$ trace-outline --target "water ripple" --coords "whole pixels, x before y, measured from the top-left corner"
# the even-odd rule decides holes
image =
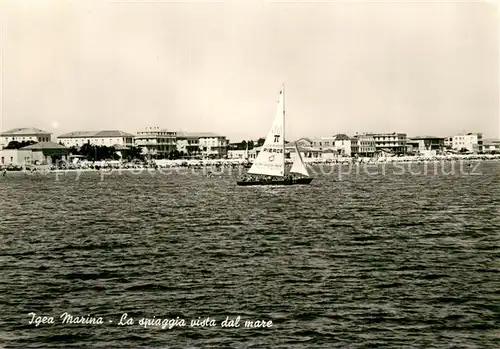
[[[102,183],[98,173],[84,173],[78,181],[68,173],[56,181],[54,176],[27,176],[12,173],[0,180],[0,282],[0,346],[16,348],[240,348],[496,348],[499,342],[500,236],[500,164],[484,162],[481,166],[482,176],[446,175],[348,175],[343,178],[319,175],[309,187],[242,188],[235,186],[236,174],[212,178],[186,174],[153,175],[124,173],[107,175]],[[273,320],[272,329],[173,328],[167,329],[115,326],[123,312],[132,317],[182,318],[215,317],[219,322],[228,316],[251,320]],[[81,316],[92,314],[116,321],[112,324],[94,325],[61,324],[34,326],[28,324],[29,312],[57,316],[66,311]]]

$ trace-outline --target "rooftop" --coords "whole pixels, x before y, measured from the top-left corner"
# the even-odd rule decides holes
[[[483,142],[484,145],[489,144],[498,144],[500,143],[500,139],[484,139]]]
[[[308,146],[298,145],[297,146],[300,152],[311,151],[320,151],[320,149],[318,148]],[[293,150],[295,149],[295,145],[291,142],[290,142],[285,145],[285,149],[288,150]],[[260,151],[263,147],[264,146],[259,146],[252,149],[255,151]]]
[[[167,130],[166,128],[154,127],[147,127],[142,130],[137,132],[138,135],[158,135],[175,136],[176,132],[174,131]]]
[[[457,135],[460,136],[464,136],[475,135],[480,136],[483,134],[481,133],[469,132],[467,133],[461,133]]]
[[[366,133],[360,134],[357,133],[350,138],[351,140],[362,139],[360,138],[371,140],[373,141],[374,140],[373,137],[375,134],[370,134]]]
[[[17,128],[11,129],[0,134],[2,136],[12,136],[33,135],[37,135],[41,134],[45,135],[50,134],[48,135],[52,134],[48,132],[37,128],[31,127],[27,127],[29,128]]]
[[[134,137],[133,134],[118,130],[103,130],[99,131],[75,131],[63,134],[58,136],[57,138],[102,138],[107,137],[105,138],[114,137]]]
[[[68,148],[62,145],[52,142],[41,142],[20,148],[23,150],[43,150],[64,149],[68,149]]]
[[[444,140],[445,138],[446,137],[429,136],[418,136],[414,137],[411,137],[411,140],[428,140],[432,139],[437,140]]]
[[[350,140],[350,137],[346,136],[348,135],[342,134],[338,134],[334,136],[336,140]]]
[[[406,133],[400,133],[394,132],[390,133],[376,132],[366,132],[368,133],[364,133],[364,135],[377,136],[405,136],[406,138]]]
[[[177,132],[177,138],[211,138],[224,137],[224,138],[226,137],[212,132]]]

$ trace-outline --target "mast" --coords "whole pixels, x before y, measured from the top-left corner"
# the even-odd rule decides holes
[[[283,148],[283,173],[285,176],[286,170],[286,153],[285,151],[286,147],[286,143],[285,120],[285,100],[284,83],[282,83],[283,104]]]

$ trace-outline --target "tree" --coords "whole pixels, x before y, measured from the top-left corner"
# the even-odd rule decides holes
[[[179,159],[181,154],[180,153],[177,149],[173,150],[168,153],[168,159],[172,160]]]
[[[198,145],[189,145],[186,147],[187,153],[187,155],[191,156],[192,155],[200,154],[201,152],[201,150]]]
[[[80,155],[78,148],[75,146],[71,146],[69,149],[70,154],[76,155]]]
[[[464,147],[460,149],[460,153],[465,153],[469,151],[467,148]]]
[[[28,141],[22,141],[20,142],[16,141],[12,141],[4,148],[7,149],[19,149],[23,147],[31,145],[37,143],[37,142],[30,140]]]
[[[20,147],[20,142],[16,141],[12,141],[8,143],[8,145],[4,148],[7,149],[19,149]]]
[[[94,148],[91,144],[87,143],[86,143],[81,146],[79,152],[78,150],[79,155],[85,156],[87,160],[92,161],[96,160],[95,159],[95,150]]]
[[[257,141],[257,147],[263,146],[265,142],[265,138],[259,138]]]
[[[70,152],[75,155],[80,155],[84,156],[87,160],[91,161],[112,160],[117,160],[121,158],[117,153],[114,147],[101,146],[97,146],[86,143],[81,146],[79,150],[75,147],[70,147]]]
[[[132,146],[128,148],[130,149],[126,149],[122,151],[123,157],[125,159],[128,161],[130,161],[134,159],[139,159],[143,160],[142,149],[134,146]]]

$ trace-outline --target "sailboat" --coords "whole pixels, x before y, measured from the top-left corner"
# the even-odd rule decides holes
[[[249,161],[249,146],[247,141],[246,148],[246,149],[244,157],[244,162],[243,164],[244,168],[250,168],[251,166],[250,162]]]
[[[286,175],[285,126],[285,114],[284,91],[284,86],[282,86],[277,109],[274,121],[262,147],[246,176],[237,182],[237,185],[243,186],[258,185],[284,185],[309,184],[314,180],[310,176],[296,143],[294,141],[295,157],[291,170]],[[299,174],[304,177],[296,177],[291,174]]]

